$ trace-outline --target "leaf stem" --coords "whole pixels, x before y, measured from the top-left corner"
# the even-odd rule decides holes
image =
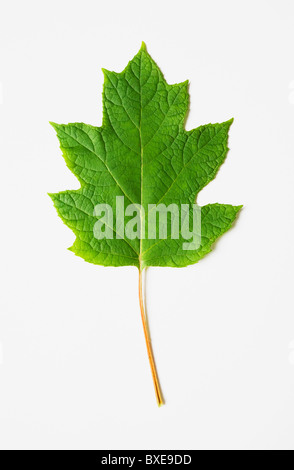
[[[148,326],[146,314],[144,308],[143,298],[142,277],[142,271],[143,270],[139,269],[139,301],[143,328],[146,344],[148,357],[151,369],[152,376],[153,380],[157,403],[159,407],[164,404],[164,400],[162,395],[155,363],[154,358]]]

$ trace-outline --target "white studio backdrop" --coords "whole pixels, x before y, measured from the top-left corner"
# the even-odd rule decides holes
[[[284,0],[236,2],[232,0],[134,1],[2,1],[0,5],[0,95],[1,221],[0,306],[0,449],[251,449],[294,448],[294,312],[293,288],[294,116],[294,2]],[[190,80],[191,107],[186,129],[210,122],[221,122],[234,117],[229,140],[230,151],[216,178],[198,195],[200,205],[215,203],[245,204],[235,227],[221,238],[211,253],[198,264],[184,269],[152,268],[147,271],[147,304],[153,345],[166,405],[157,409],[141,325],[137,293],[138,274],[136,268],[105,268],[88,264],[67,250],[75,238],[58,217],[46,193],[79,187],[77,180],[65,166],[56,136],[48,121],[61,123],[78,122],[102,125],[102,67],[120,72],[140,48],[143,39],[170,84]]]

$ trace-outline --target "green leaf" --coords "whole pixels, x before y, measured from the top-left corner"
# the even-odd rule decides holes
[[[141,274],[142,269],[149,266],[160,266],[183,267],[197,262],[210,251],[216,239],[230,228],[241,207],[222,204],[210,204],[201,208],[201,240],[195,248],[185,249],[186,238],[180,232],[177,238],[172,236],[173,217],[168,213],[166,221],[170,229],[163,238],[160,234],[160,222],[156,227],[153,239],[146,235],[152,224],[149,220],[154,205],[188,207],[188,214],[193,216],[193,205],[200,190],[214,178],[227,153],[228,133],[232,120],[218,124],[207,124],[187,132],[184,127],[189,105],[188,81],[172,85],[167,84],[160,70],[148,53],[143,42],[141,49],[121,73],[104,70],[103,103],[103,122],[100,128],[82,123],[62,124],[51,123],[57,133],[64,159],[68,167],[77,177],[81,185],[81,189],[65,191],[50,195],[61,219],[76,234],[76,240],[70,250],[88,262],[106,266],[137,266]],[[123,212],[130,204],[139,209],[139,220],[133,225],[143,233],[145,227],[145,237],[130,238],[124,234],[130,221],[130,215],[123,220],[116,216],[117,197],[123,198]],[[99,219],[94,209],[100,204],[108,204],[113,210],[113,221],[105,223],[105,234],[109,229],[112,236],[95,237],[95,225]]]
[[[199,191],[214,178],[227,153],[228,133],[232,120],[219,124],[208,124],[188,132],[183,128],[189,105],[188,81],[173,85],[168,85],[158,67],[147,52],[144,42],[139,52],[129,63],[123,72],[117,73],[104,70],[103,105],[103,127],[95,127],[81,123],[67,124],[68,125],[51,123],[57,133],[66,164],[82,184],[79,190],[66,191],[50,195],[59,214],[65,224],[72,229],[76,236],[76,241],[70,249],[77,255],[89,262],[106,266],[119,266],[132,265],[143,268],[149,266],[164,266],[183,267],[198,261],[209,252],[216,239],[231,227],[241,206],[215,204],[202,207],[201,228],[202,237],[200,247],[186,252],[183,248],[184,238],[174,239],[136,240],[120,239],[96,239],[93,234],[94,225],[98,218],[93,215],[95,205],[104,203],[116,208],[116,196],[124,196],[126,204],[141,204],[145,211],[145,221],[148,228],[148,204],[194,204]]]

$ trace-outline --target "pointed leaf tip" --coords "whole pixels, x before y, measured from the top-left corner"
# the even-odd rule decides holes
[[[60,125],[54,122],[50,121],[49,120],[49,124],[53,127],[56,132],[58,131],[59,126]]]
[[[147,52],[147,48],[145,43],[143,40],[141,46],[140,50],[143,51]]]

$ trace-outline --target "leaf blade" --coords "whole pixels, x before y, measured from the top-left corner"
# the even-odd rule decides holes
[[[208,124],[189,131],[185,131],[184,124],[189,104],[188,81],[173,85],[167,84],[160,70],[146,50],[143,43],[140,50],[121,73],[111,72],[104,69],[103,102],[103,125],[99,128],[82,123],[62,124],[51,123],[57,134],[66,164],[79,180],[81,187],[78,191],[65,191],[51,196],[58,213],[66,225],[72,229],[77,238],[71,250],[84,259],[95,264],[122,266],[129,264],[139,267],[154,266],[185,266],[196,262],[208,253],[217,238],[230,228],[241,207],[216,204],[202,207],[202,242],[197,250],[185,253],[181,247],[184,241],[181,237],[177,240],[128,240],[124,239],[98,240],[94,237],[93,230],[95,223],[94,209],[97,204],[108,204],[115,209],[117,196],[124,196],[126,204],[140,204],[144,208],[146,227],[148,227],[149,204],[190,204],[195,204],[199,191],[213,179],[226,157],[228,149],[228,132],[233,120],[215,124]],[[222,213],[224,219],[218,228],[209,221],[209,215],[215,218],[214,223],[220,222]],[[114,210],[114,236],[116,233],[116,219]],[[141,212],[141,227],[144,218]],[[211,234],[208,229],[210,222]]]

